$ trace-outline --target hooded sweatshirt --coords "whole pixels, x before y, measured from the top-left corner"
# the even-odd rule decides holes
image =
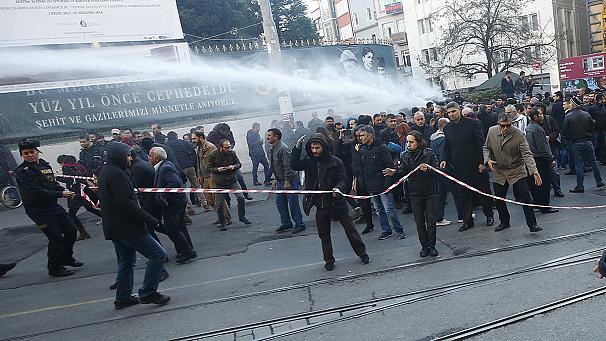
[[[109,240],[126,240],[134,238],[147,233],[146,224],[152,227],[156,227],[159,222],[140,207],[130,178],[127,172],[128,162],[127,158],[130,153],[132,148],[125,144],[118,142],[110,142],[107,146],[107,164],[101,169],[98,182],[98,195],[102,211],[102,219],[105,238]]]

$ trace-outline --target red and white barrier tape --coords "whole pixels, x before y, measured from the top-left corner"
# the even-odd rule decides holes
[[[209,193],[218,194],[241,193],[256,193],[279,194],[321,194],[338,193],[346,197],[357,199],[367,199],[381,195],[389,192],[405,181],[415,172],[421,167],[419,166],[400,179],[381,193],[372,195],[358,195],[346,194],[337,189],[335,191],[313,190],[300,190],[252,189],[243,190],[221,189],[182,188],[142,188],[136,189],[142,193]],[[452,176],[447,174],[441,170],[428,165],[428,167],[437,173],[467,189],[471,190],[477,193],[494,199],[521,206],[528,206],[538,208],[573,209],[591,209],[606,208],[606,204],[589,206],[561,206],[543,205],[528,203],[524,203],[509,199],[496,196],[496,195],[485,193],[478,189],[459,180]],[[62,177],[87,180],[93,180],[93,177],[75,176],[57,174],[58,177]]]
[[[244,190],[240,189],[236,190],[232,189],[211,189],[189,188],[140,188],[137,190],[141,193],[211,193],[218,194],[241,193],[257,193],[280,194],[323,194],[338,193],[346,197],[357,199],[367,199],[381,195],[389,192],[409,178],[419,167],[418,167],[400,179],[381,193],[366,196],[346,194],[337,189],[333,191],[323,190],[287,190],[265,189],[258,190],[254,189],[250,189]]]
[[[567,209],[591,209],[606,208],[606,203],[605,205],[583,206],[551,206],[534,204],[528,203],[524,203],[490,194],[485,193],[480,190],[461,181],[453,177],[438,169],[428,165],[428,167],[437,173],[458,184],[468,189],[480,194],[494,199],[521,206],[528,206],[538,208],[544,208]],[[524,179],[520,181],[525,181]]]
[[[68,178],[84,180],[89,180],[93,181],[94,179],[93,177],[79,176],[69,175],[65,175],[60,173],[56,173],[55,176],[55,177]]]

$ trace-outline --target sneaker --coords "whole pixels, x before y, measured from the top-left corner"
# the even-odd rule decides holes
[[[457,221],[458,223],[462,223],[465,221],[462,219],[458,219]]]
[[[179,264],[183,264],[187,263],[192,260],[196,258],[197,258],[197,253],[194,251],[192,251],[188,253],[183,255],[178,255],[176,258],[176,263]]]
[[[422,257],[423,258],[428,256],[428,248],[424,247],[423,247],[419,254],[421,258]]]
[[[369,264],[370,260],[369,256],[366,254],[365,254],[360,257],[362,263],[365,264]]]
[[[73,259],[68,262],[64,264],[66,266],[78,268],[84,266],[84,263],[76,260],[74,259]]]
[[[407,237],[405,233],[403,232],[399,232],[398,235],[398,239],[402,240],[406,238]]]
[[[131,295],[128,299],[124,300],[118,300],[114,301],[114,306],[116,310],[118,310],[132,306],[140,303],[138,297]]]
[[[433,256],[431,257],[436,257],[438,256],[438,252],[436,248],[434,247],[429,247],[429,255]]]
[[[569,189],[569,192],[574,193],[584,193],[584,187],[578,186],[577,186],[573,189]]]
[[[334,268],[334,262],[327,262],[329,263],[325,263],[324,267],[326,271],[332,271]]]
[[[117,288],[117,282],[115,282],[110,286],[110,290],[116,290]]]
[[[184,220],[186,225],[191,225],[193,222],[189,216],[186,216]]]
[[[366,234],[372,232],[374,230],[374,226],[367,226],[362,232],[362,234]]]
[[[250,221],[245,217],[242,218],[239,219],[239,220],[246,225],[250,225],[253,223]]]
[[[151,304],[151,303],[159,305],[164,305],[168,303],[170,301],[171,297],[167,295],[160,294],[159,292],[154,292],[154,293],[148,296],[144,297],[140,297],[139,300],[141,304]]]
[[[74,274],[74,271],[66,269],[67,268],[61,267],[59,268],[54,269],[50,270],[49,268],[49,275],[53,277],[65,277],[70,276]]]
[[[597,188],[600,188],[605,186],[606,184],[603,182],[601,182],[597,184]]]
[[[437,222],[436,223],[437,226],[446,226],[451,224],[451,221],[444,219],[441,220]]]
[[[535,225],[534,225],[530,227],[529,228],[530,232],[534,233],[537,232],[541,231],[544,229],[539,226]]]
[[[378,238],[378,240],[385,240],[393,236],[393,234],[390,230],[389,232],[383,232]]]

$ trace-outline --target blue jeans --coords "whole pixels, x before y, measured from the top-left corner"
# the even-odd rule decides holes
[[[391,193],[388,193],[372,198],[379,220],[381,227],[384,232],[391,232],[391,228],[389,222],[393,225],[394,230],[398,233],[403,233],[404,231],[402,226],[399,220],[393,201],[393,197]]]
[[[134,267],[136,260],[136,251],[148,259],[144,277],[143,285],[138,292],[139,297],[146,297],[157,291],[160,278],[166,257],[166,253],[162,246],[148,234],[144,234],[127,240],[112,240],[117,257],[118,265],[116,300],[121,301],[127,300],[132,295],[134,276]]]
[[[271,179],[271,175],[270,168],[267,158],[263,155],[259,157],[251,157],[252,165],[252,171],[253,183],[258,183],[258,172],[259,164],[263,165],[264,177],[264,182],[268,183]]]
[[[298,195],[294,194],[276,194],[276,204],[279,214],[280,214],[281,226],[288,226],[292,228],[294,220],[295,227],[301,227],[306,228],[302,220],[302,216],[299,204]],[[294,178],[296,179],[291,183],[291,189],[295,190],[299,189],[299,182],[298,178]],[[284,190],[284,181],[280,180],[277,180],[277,189]]]
[[[583,187],[584,173],[584,166],[587,161],[591,166],[593,171],[596,184],[602,183],[602,180],[598,164],[596,159],[594,150],[593,145],[590,140],[585,142],[573,143],[571,148],[574,156],[575,164],[575,169],[577,180],[577,187]]]

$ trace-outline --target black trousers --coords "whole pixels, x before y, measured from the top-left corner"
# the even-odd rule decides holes
[[[48,261],[47,266],[49,270],[55,270],[63,266],[73,260],[73,246],[76,240],[77,234],[77,230],[71,218],[65,210],[61,206],[57,205],[53,210],[52,214],[40,214],[28,213],[28,215],[45,235],[48,239],[48,252],[47,250]]]
[[[164,223],[164,228],[168,237],[169,237],[174,244],[177,254],[182,255],[193,251],[193,245],[185,223],[185,210],[187,202],[180,203],[170,202],[168,206],[164,207],[162,212]]]
[[[523,203],[532,203],[528,181],[528,178],[523,178],[513,184],[513,192],[516,200]],[[510,223],[510,215],[505,202],[497,199],[495,203],[501,223]],[[537,223],[533,208],[529,206],[524,206],[523,209],[527,225],[529,226],[535,226]],[[496,196],[506,198],[509,187],[509,183],[507,181],[503,186],[493,181],[493,187]]]
[[[473,224],[474,222],[472,215],[474,206],[473,201],[476,193],[468,189],[459,186],[459,195],[463,216],[464,224]],[[469,184],[486,193],[491,194],[489,179],[488,173],[477,173],[475,179],[469,183]],[[491,198],[481,195],[479,199],[482,206],[483,212],[486,217],[493,217],[493,201]]]
[[[413,214],[417,229],[419,240],[423,248],[431,247],[435,247],[436,243],[436,219],[437,197],[433,197],[424,199],[411,197],[411,202]]]
[[[359,205],[362,209],[363,217],[366,222],[367,227],[374,227],[372,220],[373,219],[371,203],[371,199],[363,199],[359,200]],[[360,188],[358,192],[358,195],[365,196],[369,195],[368,191],[365,190],[367,189]]]
[[[331,237],[331,214],[335,215],[343,227],[350,244],[356,255],[360,257],[366,254],[366,248],[352,220],[348,214],[344,213],[335,213],[332,208],[317,208],[316,215],[316,224],[319,237],[321,240],[324,262],[329,263],[334,263],[333,251]]]
[[[539,174],[542,178],[542,182],[541,186],[535,186],[533,177],[528,177],[529,184],[531,191],[533,199],[533,203],[543,205],[550,205],[550,195],[552,170],[551,161],[545,158],[534,158]]]

